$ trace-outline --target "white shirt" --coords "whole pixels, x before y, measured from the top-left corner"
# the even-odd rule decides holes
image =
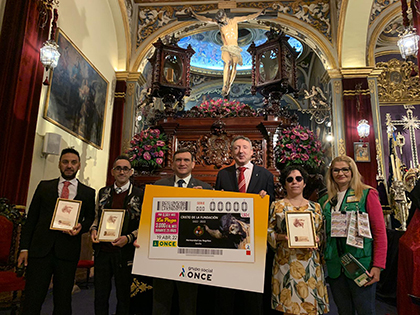
[[[246,165],[242,166],[247,168],[246,169],[244,172],[244,175],[246,184],[245,191],[247,190],[249,185],[253,170],[254,165],[253,165],[250,160]],[[238,168],[241,167],[235,163],[236,171],[236,176],[238,180],[239,178],[239,176],[240,172]]]
[[[191,174],[186,177],[184,178],[179,178],[179,177],[175,175],[175,178],[174,187],[178,187],[178,181],[182,179],[183,181],[184,179],[184,182],[182,186],[184,188],[188,187],[189,182],[191,178]]]
[[[122,193],[128,190],[130,186],[130,182],[129,180],[126,184],[121,187],[118,187],[115,182],[114,183],[114,190],[117,190],[115,189],[119,188],[122,190],[118,193]]]
[[[347,191],[347,190],[339,192],[337,194],[337,204],[334,209],[334,211],[340,211],[341,206],[344,198]]]
[[[69,198],[67,199],[73,200],[76,196],[77,194],[78,182],[76,178],[71,179],[73,180],[69,180],[70,184],[68,187],[69,191]],[[58,196],[61,196],[62,191],[64,184],[65,181],[69,181],[60,176],[59,180],[58,189]]]

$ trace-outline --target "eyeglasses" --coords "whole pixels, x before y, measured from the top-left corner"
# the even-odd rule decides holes
[[[302,176],[298,176],[294,177],[290,176],[289,178],[288,176],[286,180],[288,183],[292,183],[294,179],[295,180],[298,182],[300,182],[304,179],[303,178]]]
[[[337,174],[341,171],[344,174],[346,174],[350,172],[351,170],[351,168],[344,168],[338,169],[340,168],[334,168],[332,171]]]
[[[113,168],[114,171],[119,172],[123,171],[125,173],[129,172],[132,169],[130,168],[125,166],[123,167],[117,166]]]

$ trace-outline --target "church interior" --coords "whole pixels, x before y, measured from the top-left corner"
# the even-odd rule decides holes
[[[251,139],[254,147],[253,163],[266,168],[275,175],[276,191],[279,197],[284,193],[277,179],[289,156],[282,151],[283,131],[299,128],[318,141],[312,143],[314,150],[308,157],[300,157],[302,164],[313,162],[309,198],[316,201],[325,187],[324,174],[335,156],[348,155],[354,159],[365,183],[379,190],[388,229],[388,251],[392,250],[382,284],[377,287],[385,298],[397,298],[398,240],[405,232],[412,200],[406,197],[414,188],[419,178],[420,96],[418,47],[403,58],[399,45],[403,34],[420,32],[420,2],[416,0],[281,0],[275,1],[183,0],[5,0],[0,2],[0,52],[0,125],[3,131],[0,140],[0,196],[21,209],[28,208],[39,181],[59,176],[58,166],[60,149],[74,147],[80,154],[79,181],[97,190],[114,182],[109,171],[117,155],[128,153],[136,169],[133,182],[141,187],[172,174],[172,154],[181,146],[195,153],[196,165],[192,174],[214,186],[218,170],[233,163],[229,146],[234,135],[243,134]],[[258,17],[238,23],[237,39],[242,61],[236,67],[234,80],[227,95],[224,91],[225,73],[222,57],[224,41],[218,25],[198,20],[191,12],[212,19],[221,8],[233,19],[262,12]],[[46,41],[54,41],[60,55],[57,63],[44,66],[40,59],[40,50]],[[150,144],[144,135],[162,142],[162,146],[146,158],[138,148]],[[400,314],[412,314],[406,309],[420,309],[415,300],[405,296],[398,306]],[[87,237],[83,242],[82,255],[88,259],[91,252]],[[412,284],[407,293],[420,296],[420,287]],[[392,184],[402,182],[400,193]],[[414,275],[420,266],[410,264]]]

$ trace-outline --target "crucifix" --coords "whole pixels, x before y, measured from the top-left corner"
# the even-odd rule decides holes
[[[413,116],[413,106],[408,106],[404,105],[404,108],[407,109],[407,116],[402,116],[402,120],[392,120],[390,114],[386,112],[386,124],[389,130],[394,130],[394,126],[403,126],[403,129],[409,131],[409,135],[412,152],[412,159],[414,168],[418,168],[419,165],[418,160],[417,149],[417,145],[415,131],[420,129],[420,121],[417,116]]]
[[[200,21],[212,24],[216,24],[219,28],[223,45],[221,48],[222,53],[221,57],[224,63],[223,79],[222,96],[228,98],[230,90],[237,73],[237,64],[242,65],[242,58],[241,53],[242,49],[238,45],[238,23],[255,19],[261,15],[265,15],[265,8],[255,13],[243,16],[236,14],[231,15],[231,9],[236,8],[236,1],[221,1],[218,5],[219,9],[216,14],[198,14],[193,11],[191,7],[186,10],[187,16],[177,14],[178,20],[185,20],[189,17],[192,17]],[[274,13],[277,17],[277,12]]]

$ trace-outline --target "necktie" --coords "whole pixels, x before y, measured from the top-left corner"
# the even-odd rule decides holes
[[[62,189],[61,196],[59,197],[66,199],[70,198],[69,197],[69,188],[68,188],[70,184],[70,182],[69,181],[65,181]]]
[[[178,187],[181,187],[182,188],[184,183],[186,182],[182,179],[178,180],[177,183]]]
[[[116,194],[120,194],[122,192],[122,188],[120,187],[116,187],[115,190]]]
[[[246,191],[246,183],[244,173],[247,168],[245,167],[240,167],[238,168],[240,173],[239,172],[238,183],[239,192],[241,192],[245,193]]]

